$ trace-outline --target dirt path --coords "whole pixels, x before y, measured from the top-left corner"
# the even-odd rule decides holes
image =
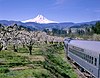
[[[20,70],[31,69],[31,67],[23,66],[19,66],[21,67],[17,67],[9,68],[9,70],[15,71]]]

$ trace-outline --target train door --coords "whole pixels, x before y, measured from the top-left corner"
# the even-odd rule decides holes
[[[64,49],[67,57],[68,51],[68,47],[65,45],[68,45],[64,43]]]
[[[98,75],[99,77],[97,78],[100,78],[100,53],[99,56],[99,66]]]

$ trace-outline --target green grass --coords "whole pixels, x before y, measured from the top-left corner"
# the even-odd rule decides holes
[[[71,78],[77,78],[77,75],[76,74],[70,65],[70,64],[65,61],[64,61],[63,57],[64,59],[64,52],[62,51],[63,47],[62,45],[57,46],[55,45],[47,47],[46,51],[48,52],[46,53],[44,52],[45,57],[46,55],[46,60],[44,66],[46,68],[51,71],[52,71],[53,74],[56,74],[56,76],[64,78],[66,77]]]
[[[24,47],[20,46],[19,45],[18,52],[13,52],[12,47],[13,46],[9,46],[8,49],[9,50],[4,50],[0,51],[0,78],[63,78],[67,77],[72,78],[77,78],[77,75],[76,74],[69,63],[64,59],[65,55],[64,52],[63,45],[50,44],[48,45],[38,45],[40,46],[34,45],[32,51],[32,55],[29,55],[29,52],[27,48],[22,48]],[[13,69],[15,68],[15,69],[16,70],[11,70],[13,67]],[[23,69],[21,69],[21,67],[25,68]],[[20,68],[18,69],[16,69],[16,68]],[[28,67],[26,68],[23,67]]]
[[[0,74],[0,78],[50,78],[50,72],[44,69],[28,69],[26,70],[14,71],[10,71],[10,72],[3,74],[5,73]],[[41,71],[42,71],[42,72],[41,73]]]

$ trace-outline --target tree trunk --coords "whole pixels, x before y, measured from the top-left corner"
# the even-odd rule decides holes
[[[17,52],[16,46],[14,44],[13,46],[14,52]]]
[[[31,56],[32,54],[32,46],[29,46],[29,50]]]

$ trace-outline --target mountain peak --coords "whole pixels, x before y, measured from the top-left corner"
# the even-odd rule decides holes
[[[36,18],[40,20],[42,20],[47,19],[42,15],[38,15]]]
[[[37,17],[35,17],[35,18],[23,21],[21,22],[30,22],[43,23],[57,23],[57,22],[49,20],[42,15],[37,15]]]
[[[36,16],[42,17],[44,16],[40,14]]]

